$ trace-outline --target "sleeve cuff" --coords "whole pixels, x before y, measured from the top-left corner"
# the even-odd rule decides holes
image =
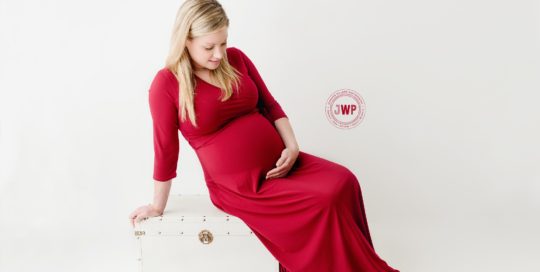
[[[168,177],[159,177],[155,175],[153,177],[154,180],[162,182],[165,182],[177,177],[177,173],[175,171],[175,173],[171,175]]]

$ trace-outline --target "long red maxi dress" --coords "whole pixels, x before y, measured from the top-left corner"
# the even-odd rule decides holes
[[[280,264],[280,271],[303,272],[354,272],[399,271],[392,268],[375,253],[368,226],[359,182],[354,174],[346,167],[322,158],[301,151],[289,173],[284,178],[265,179],[267,172],[274,168],[285,146],[275,127],[274,121],[281,118],[288,118],[277,101],[272,96],[251,60],[240,50],[234,47],[228,47],[226,53],[229,63],[242,73],[239,94],[235,92],[229,100],[221,102],[219,98],[221,94],[220,89],[196,76],[195,101],[198,129],[193,126],[188,118],[183,122],[179,122],[179,84],[172,72],[166,68],[157,72],[149,91],[149,101],[153,124],[153,136],[155,156],[153,178],[158,181],[167,181],[176,177],[177,164],[179,152],[179,130],[195,151],[202,166],[211,201],[219,209],[243,220]]]

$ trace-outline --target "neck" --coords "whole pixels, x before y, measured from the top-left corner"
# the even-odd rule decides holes
[[[209,69],[199,65],[193,62],[191,64],[193,71],[204,71],[209,70]]]

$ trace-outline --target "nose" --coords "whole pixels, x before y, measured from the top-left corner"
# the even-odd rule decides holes
[[[215,53],[214,54],[214,61],[218,61],[222,59],[223,57],[224,51],[223,53],[221,49],[220,49]]]

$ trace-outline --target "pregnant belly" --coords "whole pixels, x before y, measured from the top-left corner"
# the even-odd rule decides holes
[[[208,173],[213,181],[222,189],[228,189],[240,193],[253,193],[258,191],[260,185],[260,181],[265,180],[267,172],[276,167],[275,165],[280,157],[282,152],[285,147],[279,134],[269,121],[259,113],[255,112],[240,117],[232,121],[225,129],[220,132],[206,144],[196,151],[201,163]]]

